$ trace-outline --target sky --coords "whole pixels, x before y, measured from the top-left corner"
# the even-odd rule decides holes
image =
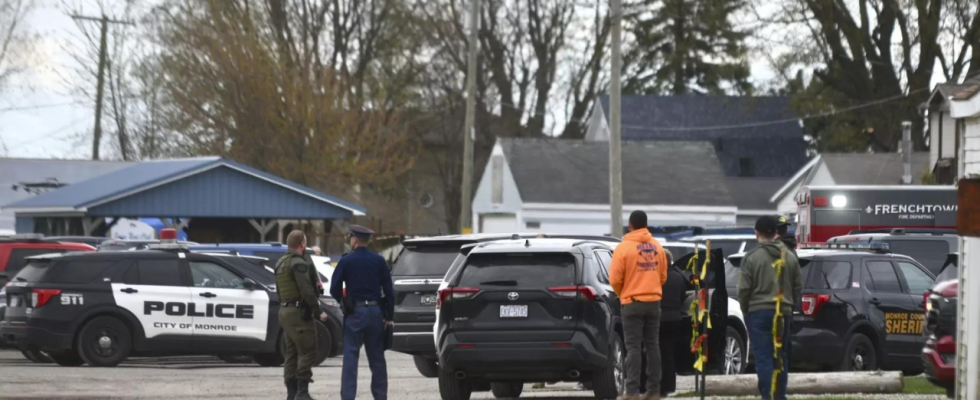
[[[66,53],[65,49],[80,46],[80,29],[66,13],[66,6],[80,7],[83,14],[98,15],[100,11],[95,1],[103,1],[111,6],[121,6],[125,0],[28,0],[40,4],[27,21],[29,28],[41,35],[30,63],[30,70],[12,80],[8,88],[0,93],[0,156],[30,158],[89,158],[91,154],[91,133],[94,123],[94,107],[91,101],[80,101],[69,93],[71,71],[79,65]],[[751,56],[752,81],[757,84],[763,84],[772,80],[775,75],[763,57]],[[565,113],[560,102],[556,102],[553,119],[562,120]],[[142,3],[154,3],[160,0],[136,0]]]

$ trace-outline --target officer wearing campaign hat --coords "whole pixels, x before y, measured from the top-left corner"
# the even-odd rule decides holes
[[[339,260],[331,281],[330,293],[336,299],[343,299],[345,314],[343,342],[344,346],[342,374],[341,400],[354,400],[357,392],[357,372],[360,348],[364,346],[372,375],[371,391],[375,400],[387,400],[387,370],[384,356],[386,335],[386,327],[391,326],[394,307],[394,298],[392,278],[387,264],[383,257],[369,250],[367,246],[374,232],[362,226],[351,225],[347,238],[351,247],[351,252]]]
[[[777,223],[777,232],[778,240],[782,242],[787,248],[795,254],[798,246],[798,242],[796,236],[793,234],[788,233],[789,226],[793,224],[788,218],[782,215],[777,215],[775,216]]]

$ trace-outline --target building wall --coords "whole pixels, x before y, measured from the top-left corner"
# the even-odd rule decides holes
[[[525,204],[523,209],[518,212],[517,226],[521,232],[533,232],[596,235],[610,235],[610,213],[608,205],[550,204]],[[732,226],[736,224],[736,207],[728,207],[642,206],[632,205],[623,205],[622,226],[627,227],[630,213],[638,209],[648,213],[648,224],[652,226],[662,226],[692,225],[712,227]],[[488,233],[510,233],[508,232],[484,232]]]
[[[929,165],[934,166],[939,158],[939,147],[937,144],[940,140],[940,117],[943,115],[939,110],[929,112],[929,124],[930,144],[930,158]]]
[[[957,139],[956,132],[956,120],[951,117],[947,111],[942,114],[942,137],[941,141],[942,145],[942,153],[938,155],[941,158],[952,158],[956,156],[956,143]],[[934,161],[930,166],[930,170],[935,165]]]
[[[516,216],[519,230],[524,227],[521,217],[522,201],[518,188],[502,148],[499,143],[494,146],[478,185],[472,205],[472,210],[474,214],[473,227],[474,232],[478,233],[482,232],[480,221],[482,215],[492,215],[507,214]],[[493,202],[493,172],[491,167],[494,157],[503,157],[501,182],[503,193],[499,203]]]
[[[980,382],[978,378],[980,374],[980,329],[980,316],[975,305],[980,303],[980,277],[976,276],[976,265],[980,263],[980,238],[964,237],[961,254],[962,264],[960,268],[961,274],[959,318],[960,333],[957,349],[958,353],[965,353],[966,357],[959,358],[957,399],[977,399],[980,394]],[[970,118],[964,122],[965,129],[963,137],[962,162],[964,175],[980,174],[980,118]]]

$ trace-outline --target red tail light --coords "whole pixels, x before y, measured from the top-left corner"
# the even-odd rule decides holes
[[[436,306],[437,309],[441,309],[441,305],[445,302],[454,299],[463,299],[471,297],[478,293],[480,290],[476,288],[447,288],[440,291]]]
[[[804,294],[802,297],[802,310],[803,314],[807,316],[811,316],[815,315],[823,304],[829,301],[830,296],[825,294]]]
[[[952,281],[940,288],[940,293],[943,297],[950,298],[957,298],[958,294],[958,281]]]
[[[62,291],[59,289],[33,289],[31,299],[32,297],[32,308],[38,308],[44,306],[49,300],[55,296],[59,295]]]
[[[549,291],[557,295],[565,297],[578,297],[578,298],[590,301],[594,300],[598,295],[596,291],[592,287],[586,286],[561,286],[557,287],[553,287],[549,288]]]

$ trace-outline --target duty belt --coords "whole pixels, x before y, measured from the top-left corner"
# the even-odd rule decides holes
[[[376,301],[353,301],[354,306],[357,307],[364,307],[377,306],[380,304]]]
[[[282,302],[281,305],[283,307],[302,307],[304,304],[302,300],[296,300],[298,301]]]

